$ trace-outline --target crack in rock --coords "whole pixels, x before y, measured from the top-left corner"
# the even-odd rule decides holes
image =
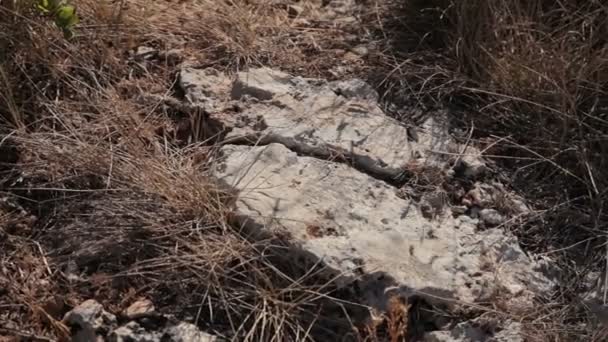
[[[473,302],[484,299],[500,289],[515,297],[530,299],[533,293],[550,288],[550,282],[534,270],[534,264],[520,249],[515,239],[496,229],[476,232],[477,221],[464,216],[455,219],[450,215],[442,215],[438,220],[425,219],[416,203],[398,197],[395,188],[345,165],[299,155],[280,144],[272,143],[266,146],[224,145],[221,150],[223,157],[215,174],[217,178],[240,193],[236,206],[240,224],[251,229],[274,233],[288,232],[293,243],[325,263],[336,274],[341,274],[340,281],[345,285],[357,280],[359,274],[384,274],[386,281],[380,284],[372,282],[363,283],[369,304],[378,307],[384,306],[386,291],[396,292],[406,296],[421,295],[434,302],[441,298]],[[332,228],[335,233],[324,235],[328,228]]]
[[[380,179],[391,182],[403,176],[405,166],[410,162],[425,163],[445,163],[449,161],[449,154],[457,153],[459,149],[446,133],[445,124],[439,119],[428,120],[417,135],[417,143],[409,136],[408,128],[383,113],[376,101],[377,95],[371,87],[362,85],[362,80],[343,81],[331,83],[292,76],[272,69],[262,68],[238,74],[231,90],[216,89],[209,84],[225,85],[225,81],[217,81],[215,72],[187,69],[183,70],[180,83],[190,101],[194,103],[220,102],[211,100],[209,94],[216,91],[216,98],[240,102],[241,111],[236,113],[219,110],[210,113],[210,117],[223,125],[226,130],[226,142],[234,144],[262,144],[279,143],[301,154],[327,159],[347,160],[358,169]],[[198,81],[210,73],[215,81]],[[347,96],[337,94],[335,89],[344,89],[339,93]]]
[[[251,231],[267,235],[287,233],[294,249],[314,261],[323,261],[331,278],[336,276],[340,285],[349,286],[355,283],[362,289],[364,303],[384,311],[389,297],[395,294],[407,297],[420,296],[429,302],[450,305],[459,301],[472,303],[487,300],[499,293],[520,306],[533,306],[532,298],[537,294],[549,291],[554,284],[539,271],[540,267],[522,251],[516,238],[496,228],[479,231],[479,221],[463,214],[455,217],[441,206],[425,217],[423,205],[404,198],[396,187],[387,184],[401,176],[410,163],[431,165],[436,169],[455,172],[475,180],[487,170],[476,148],[461,146],[453,141],[443,120],[436,118],[427,121],[417,129],[415,138],[408,136],[408,129],[385,115],[376,102],[377,94],[360,80],[342,81],[338,84],[292,76],[272,69],[263,68],[237,74],[230,90],[225,88],[226,80],[197,82],[196,78],[209,72],[193,69],[183,69],[180,84],[192,103],[224,103],[240,108],[238,112],[212,107],[208,114],[225,128],[225,139],[214,172],[216,178],[239,193],[234,209],[239,224]]]

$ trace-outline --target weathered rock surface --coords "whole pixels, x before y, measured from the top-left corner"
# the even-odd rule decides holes
[[[154,304],[149,300],[146,299],[137,301],[128,307],[123,313],[126,318],[131,319],[136,319],[154,314],[155,312]]]
[[[485,329],[478,324],[474,320],[457,324],[454,328],[448,331],[436,331],[425,334],[424,338],[424,342],[523,342],[524,340],[521,331],[521,324],[513,322],[507,322],[504,328],[497,332],[492,331],[486,327]]]
[[[111,342],[162,342],[166,341],[177,342],[212,342],[219,341],[215,336],[201,332],[196,326],[184,322],[161,329],[152,330],[145,328],[136,321],[132,321],[111,332],[110,339]]]
[[[479,212],[479,216],[483,222],[490,226],[495,226],[499,225],[505,221],[505,219],[497,210],[493,209],[483,209]]]
[[[211,342],[220,341],[217,337],[200,331],[195,325],[188,323],[182,322],[167,328],[165,336],[169,338],[170,341],[181,342]]]
[[[503,188],[479,181],[489,170],[474,147],[465,149],[451,138],[444,120],[435,117],[413,130],[386,116],[378,105],[376,92],[364,82],[356,80],[331,83],[291,76],[279,71],[262,68],[237,74],[231,88],[214,86],[227,82],[215,72],[209,80],[194,81],[184,90],[191,103],[206,103],[219,99],[226,106],[205,106],[210,119],[219,123],[224,130],[225,140],[214,170],[216,177],[239,193],[235,209],[237,219],[249,232],[264,235],[277,233],[290,238],[296,252],[315,261],[322,260],[328,267],[327,271],[345,286],[357,282],[366,303],[382,310],[389,295],[420,296],[431,302],[452,303],[456,300],[470,302],[488,300],[499,294],[519,305],[529,306],[534,294],[549,290],[553,284],[539,271],[540,267],[521,250],[516,239],[499,228],[487,229],[525,211],[525,206],[508,211],[497,209],[510,206]],[[473,187],[462,191],[456,210],[449,210],[448,195],[429,192],[416,201],[400,192],[395,183],[411,165],[422,165],[421,170],[440,170],[430,178],[458,176],[471,182]],[[182,70],[182,80],[194,79],[189,73],[204,75],[204,71]]]
[[[180,342],[212,342],[219,341],[218,337],[202,332],[192,324],[184,322],[174,322],[170,318],[155,314],[156,322],[146,324],[140,323],[140,319],[153,314],[154,310],[152,302],[145,300],[134,302],[123,314],[128,321],[118,327],[116,316],[104,310],[103,306],[94,300],[87,300],[66,314],[64,321],[73,331],[72,341],[77,342],[109,341],[114,342],[159,342],[163,341]]]
[[[135,321],[132,321],[116,329],[111,333],[110,337],[110,341],[115,342],[126,342],[130,341],[145,342],[152,342],[161,340],[162,333],[154,331],[148,331]]]
[[[383,113],[376,101],[378,95],[370,86],[360,80],[356,80],[328,83],[324,81],[299,78],[271,69],[261,68],[238,74],[231,91],[232,100],[241,100],[239,113],[212,112],[210,117],[222,123],[226,130],[226,141],[236,143],[246,141],[259,144],[280,143],[297,152],[322,158],[348,160],[360,169],[386,179],[395,178],[402,174],[406,165],[411,161],[435,163],[447,161],[446,153],[457,153],[459,148],[449,138],[441,121],[429,120],[416,137],[409,134],[408,129]],[[194,103],[209,103],[209,93],[215,92],[217,98],[225,98],[226,94],[209,84],[224,84],[226,81],[218,81],[215,73],[207,80],[197,81],[206,71],[184,69],[181,75],[187,98]]]
[[[331,82],[329,85],[335,93],[342,96],[346,98],[363,100],[366,101],[378,101],[379,96],[375,89],[372,88],[369,84],[362,80],[358,79],[351,79],[353,80]]]
[[[63,321],[69,326],[73,328],[74,334],[72,337],[72,342],[80,342],[103,341],[103,339],[117,324],[116,318],[113,314],[106,312],[101,304],[93,300],[87,300],[66,314]]]
[[[225,77],[222,73],[212,68],[202,69],[186,68],[180,73],[179,84],[186,94],[186,100],[188,103],[200,106],[206,110],[210,111],[217,110],[221,105],[219,102],[223,99],[217,95],[224,92],[228,92],[231,87],[231,83],[229,79]]]
[[[338,273],[342,273],[349,280],[361,274],[382,274],[393,280],[390,285],[406,294],[427,294],[431,300],[440,297],[471,301],[481,300],[502,289],[515,296],[546,288],[551,284],[531,268],[534,266],[518,246],[514,238],[506,236],[498,229],[476,232],[476,221],[464,216],[455,219],[446,214],[437,220],[429,220],[423,217],[417,204],[398,197],[396,189],[347,165],[298,155],[279,143],[256,147],[227,145],[222,149],[225,159],[219,164],[216,176],[241,192],[236,208],[242,224],[254,231],[288,232],[293,241],[315,257],[323,260]],[[382,306],[382,295],[375,297],[378,290],[370,283],[370,302]]]

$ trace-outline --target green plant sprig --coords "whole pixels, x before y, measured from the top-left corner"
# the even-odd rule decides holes
[[[76,8],[72,5],[68,4],[66,0],[39,0],[36,5],[37,9],[44,14],[53,17],[55,23],[63,32],[66,38],[70,38],[74,35],[73,28],[79,21],[79,19],[76,13]]]

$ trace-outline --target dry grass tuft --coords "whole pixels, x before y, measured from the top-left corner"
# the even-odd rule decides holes
[[[231,208],[232,194],[217,186],[209,174],[210,161],[216,147],[193,132],[185,132],[189,137],[179,139],[181,122],[194,114],[178,112],[153,99],[180,95],[174,88],[179,63],[234,71],[252,64],[265,64],[291,70],[311,66],[311,74],[323,74],[324,66],[306,58],[333,41],[322,30],[315,31],[295,22],[285,8],[268,1],[187,1],[175,2],[74,0],[81,19],[74,38],[69,41],[49,22],[30,9],[31,1],[0,1],[0,118],[0,194],[16,207],[0,208],[0,308],[12,308],[9,315],[0,314],[3,325],[0,334],[45,340],[64,338],[67,334],[60,320],[66,312],[84,299],[95,298],[111,311],[118,313],[138,297],[149,297],[162,312],[174,315],[220,335],[244,341],[294,341],[335,338],[350,332],[349,309],[319,265],[293,261],[298,250],[278,237],[254,238],[232,225]],[[137,48],[143,46],[156,49],[159,55],[148,61],[136,56]],[[306,6],[310,19],[319,15]],[[302,46],[316,46],[302,53]]]
[[[11,192],[29,201],[30,210],[38,215],[32,225],[34,241],[48,262],[48,286],[38,286],[37,293],[28,298],[26,312],[32,315],[45,297],[39,293],[61,294],[62,309],[56,312],[52,322],[58,321],[68,308],[87,298],[96,298],[114,312],[120,312],[136,295],[152,298],[163,311],[241,340],[259,341],[306,340],[314,335],[329,332],[317,328],[329,325],[337,332],[349,328],[340,319],[326,316],[326,307],[338,306],[328,297],[333,290],[330,280],[317,276],[318,270],[310,265],[293,263],[289,254],[292,248],[278,241],[255,241],[230,225],[230,194],[218,188],[208,175],[207,153],[213,148],[195,145],[179,149],[156,135],[146,120],[145,111],[111,92],[87,101],[88,112],[71,103],[48,104],[47,109],[55,116],[47,118],[35,131],[14,133],[11,139],[20,151],[20,179],[10,187]]]
[[[1,334],[50,340],[65,336],[61,315],[84,299],[95,298],[117,313],[137,297],[154,298],[157,308],[237,340],[274,341],[336,338],[351,331],[350,310],[317,265],[293,262],[294,247],[274,236],[260,242],[231,225],[231,194],[216,185],[209,176],[210,159],[215,149],[208,137],[182,128],[194,113],[181,112],[153,99],[181,96],[174,86],[179,65],[212,66],[230,73],[254,65],[267,65],[305,76],[335,78],[366,70],[391,100],[427,108],[448,105],[465,111],[464,121],[474,120],[479,144],[513,170],[513,184],[525,188],[541,210],[534,221],[515,229],[529,251],[550,252],[567,280],[561,292],[548,300],[534,313],[518,313],[524,323],[554,339],[579,337],[598,338],[599,333],[589,330],[588,317],[576,302],[585,274],[599,269],[607,222],[605,206],[608,182],[606,169],[608,52],[605,19],[608,9],[604,1],[409,0],[371,1],[352,21],[332,21],[319,11],[321,0],[300,1],[302,12],[294,17],[285,5],[269,0],[108,1],[73,0],[81,18],[74,38],[69,41],[48,21],[32,10],[31,1],[0,0],[0,198],[0,306]],[[390,314],[363,336],[399,340],[416,333],[409,303],[395,302]],[[349,49],[362,43],[374,43],[364,60],[349,53]],[[140,46],[158,51],[150,60],[136,55]],[[394,115],[408,121],[408,111]]]
[[[387,18],[376,28],[385,52],[375,56],[377,64],[384,65],[385,72],[370,78],[383,87],[387,98],[400,101],[408,108],[416,107],[431,108],[448,105],[456,113],[455,120],[469,124],[472,120],[476,129],[473,136],[488,155],[512,170],[509,181],[531,201],[539,211],[530,222],[513,228],[528,251],[549,254],[558,266],[566,287],[548,302],[556,303],[542,321],[556,339],[585,335],[590,338],[594,336],[579,298],[586,274],[604,269],[606,228],[608,224],[606,209],[608,190],[608,152],[605,147],[608,140],[608,96],[608,48],[606,19],[608,6],[605,1],[509,1],[397,0],[379,3],[378,9],[370,10],[369,16]],[[411,119],[407,110],[394,115],[403,120]],[[581,322],[588,330],[584,333],[575,322]]]

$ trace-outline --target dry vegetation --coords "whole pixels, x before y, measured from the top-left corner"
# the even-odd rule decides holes
[[[606,255],[608,180],[607,166],[608,118],[608,2],[568,0],[544,1],[471,0],[467,1],[435,0],[390,1],[384,14],[387,19],[379,29],[386,38],[382,41],[385,53],[378,57],[386,71],[370,77],[384,88],[388,99],[429,109],[448,105],[456,114],[454,118],[468,132],[472,129],[477,145],[486,151],[486,157],[494,159],[508,169],[507,181],[536,206],[537,214],[529,223],[512,228],[528,251],[542,253],[550,257],[558,268],[564,287],[542,309],[541,319],[532,326],[530,338],[541,340],[602,340],[607,337],[586,323],[586,310],[580,310],[580,292],[586,276],[604,270]],[[393,113],[398,117],[408,120],[407,111]]]
[[[230,224],[230,194],[219,188],[207,177],[208,161],[214,150],[207,140],[187,129],[193,114],[165,106],[162,99],[173,95],[177,61],[234,71],[249,64],[283,63],[297,69],[309,63],[288,49],[296,51],[318,32],[296,37],[301,28],[292,28],[286,10],[263,1],[189,1],[175,2],[74,0],[82,20],[75,37],[68,42],[57,28],[33,11],[31,1],[0,1],[0,77],[1,145],[0,273],[0,335],[46,340],[65,339],[69,332],[61,321],[63,314],[86,298],[95,298],[113,312],[119,312],[139,297],[152,298],[161,311],[192,322],[217,334],[248,341],[279,341],[335,338],[353,331],[346,302],[339,299],[331,281],[318,276],[321,266],[294,262],[294,250],[278,238],[254,239]],[[138,46],[154,47],[161,53],[150,61],[134,56]],[[295,38],[289,43],[274,45],[291,35]]]
[[[599,332],[591,330],[576,300],[579,284],[589,271],[600,270],[608,219],[604,209],[608,183],[606,144],[608,129],[608,89],[608,5],[603,1],[411,0],[367,1],[359,23],[343,24],[322,18],[318,1],[302,1],[303,13],[294,19],[285,6],[264,0],[119,1],[73,0],[82,18],[75,37],[68,42],[54,26],[35,13],[27,1],[0,0],[0,287],[0,334],[49,340],[65,338],[67,329],[60,321],[64,313],[82,300],[94,297],[116,313],[139,297],[152,298],[162,311],[192,321],[218,334],[251,341],[327,340],[350,333],[357,309],[350,295],[336,292],[330,280],[319,277],[319,266],[293,263],[292,251],[280,237],[257,241],[230,224],[230,195],[206,177],[213,151],[212,136],[201,136],[189,128],[195,114],[169,107],[161,99],[179,95],[174,86],[178,63],[214,67],[230,72],[252,65],[270,65],[308,76],[341,77],[348,73],[364,74],[384,91],[388,101],[431,108],[447,104],[461,111],[464,125],[474,122],[477,142],[511,170],[512,185],[524,189],[540,210],[535,220],[515,230],[529,251],[552,252],[567,285],[534,314],[519,318],[530,324],[532,340],[600,340]],[[360,64],[350,62],[339,72],[334,68],[346,50],[364,37],[373,40],[377,48]],[[391,320],[382,323],[395,342],[411,331],[411,318],[396,310]],[[153,47],[161,53],[150,61],[135,56],[139,46]],[[373,336],[380,323],[367,328]]]

